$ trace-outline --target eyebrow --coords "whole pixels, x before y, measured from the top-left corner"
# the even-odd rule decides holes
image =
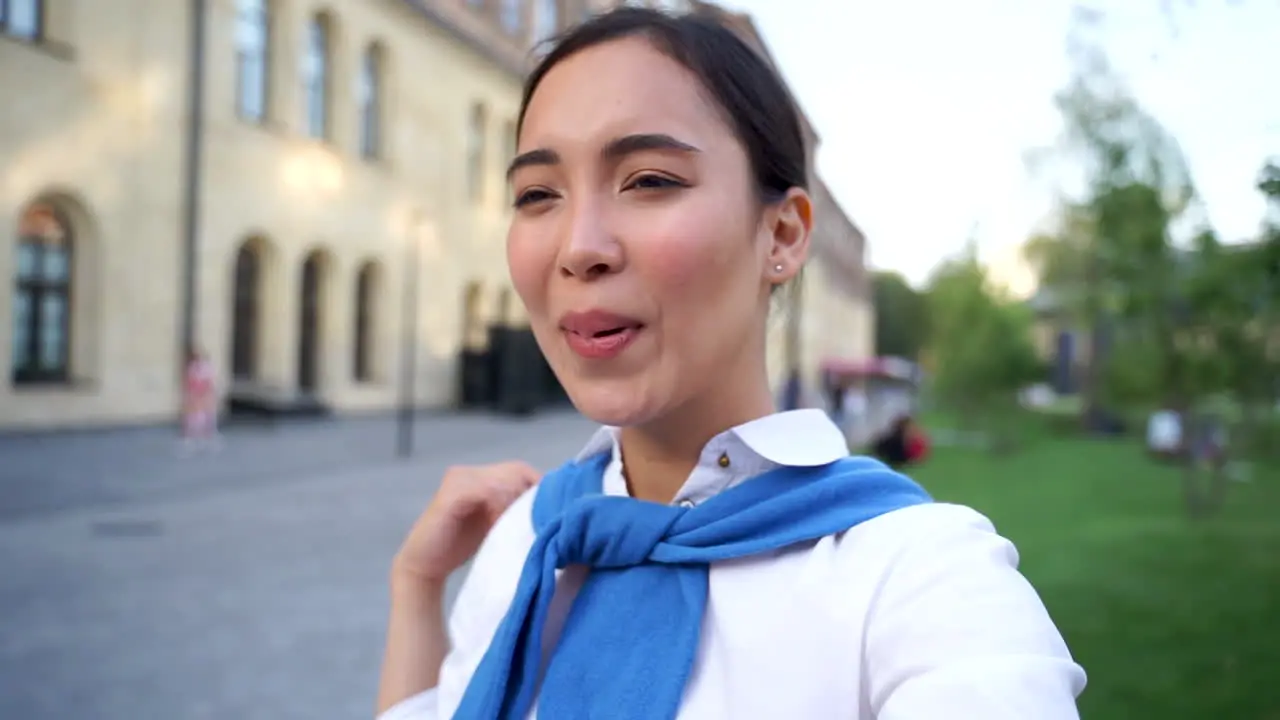
[[[611,141],[602,149],[601,155],[605,160],[615,161],[632,154],[648,151],[673,152],[686,154],[701,152],[699,148],[663,133],[646,133],[622,136]],[[555,165],[561,163],[561,156],[553,150],[540,148],[518,155],[510,164],[506,173],[508,180],[517,171],[525,167]]]

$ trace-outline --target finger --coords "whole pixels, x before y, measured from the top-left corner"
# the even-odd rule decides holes
[[[499,466],[503,474],[507,476],[515,479],[519,482],[526,488],[532,486],[541,478],[541,474],[538,470],[527,463],[520,461],[510,461]]]
[[[537,483],[541,479],[542,473],[532,466],[526,463],[520,462],[519,464],[519,475],[527,487]]]
[[[531,485],[525,480],[524,476],[506,473],[490,477],[487,484],[489,494],[508,504],[522,495]]]

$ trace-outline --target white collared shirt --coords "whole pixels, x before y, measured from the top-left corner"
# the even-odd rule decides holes
[[[772,553],[712,564],[699,649],[678,717],[682,720],[825,720],[1077,720],[1075,699],[1085,686],[1085,673],[1074,661],[1035,591],[1017,570],[1017,550],[981,515],[963,506],[935,503],[891,512],[836,535]],[[534,490],[521,497],[498,521],[478,553],[448,622],[452,648],[442,666],[439,685],[390,708],[378,720],[441,720],[452,717],[515,592],[526,555],[535,538],[531,515]],[[781,466],[818,466],[848,455],[845,438],[822,411],[809,409],[776,414],[736,427],[711,439],[673,503],[697,503],[752,477]],[[586,571],[572,567],[561,573],[544,633],[544,658],[555,642]],[[627,495],[615,428],[601,428],[579,457],[611,450],[614,456],[603,479],[606,495]]]

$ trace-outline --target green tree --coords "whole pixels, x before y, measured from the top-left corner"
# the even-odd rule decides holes
[[[971,246],[964,254],[941,265],[931,278],[927,294],[931,323],[929,353],[933,360],[933,394],[939,405],[991,434],[993,449],[1002,450],[1011,448],[1014,440],[1013,426],[1008,422],[1017,406],[1017,392],[1043,376],[1043,366],[1038,359],[1032,339],[1032,316],[1025,306],[991,287],[985,272]]]
[[[1280,206],[1280,164],[1276,161],[1267,161],[1260,173],[1257,185],[1258,190],[1263,193],[1273,207]]]
[[[873,274],[872,280],[875,314],[875,345],[877,354],[917,359],[925,345],[928,329],[928,311],[926,298],[915,289],[898,273],[881,271]]]
[[[1087,412],[1095,416],[1101,407],[1135,410],[1163,406],[1181,411],[1185,438],[1197,438],[1200,413],[1211,399],[1225,392],[1240,397],[1265,374],[1259,372],[1262,335],[1248,313],[1256,311],[1262,286],[1256,274],[1237,282],[1246,255],[1227,250],[1206,230],[1189,247],[1174,243],[1177,228],[1186,228],[1199,199],[1177,140],[1132,98],[1098,46],[1077,34],[1071,49],[1076,74],[1057,100],[1066,131],[1056,151],[1084,172],[1085,191],[1064,208],[1060,231],[1028,242],[1027,253],[1047,280],[1065,285],[1080,317],[1089,326],[1091,355],[1084,384]],[[1188,510],[1198,515],[1216,508],[1226,487],[1221,466],[1215,466],[1207,483],[1198,463],[1187,462],[1184,477]]]

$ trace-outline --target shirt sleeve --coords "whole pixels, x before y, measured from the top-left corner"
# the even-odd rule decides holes
[[[1074,660],[1037,593],[1017,569],[1018,555],[1012,543],[998,535],[988,519],[967,508],[937,504],[918,516],[898,554],[887,571],[868,620],[866,660],[869,702],[877,720],[916,720],[945,717],[951,720],[1079,720],[1076,698],[1085,686],[1085,672]]]
[[[439,685],[402,701],[378,716],[377,720],[435,720],[452,717],[470,680],[488,647],[514,596],[523,563],[534,538],[531,516],[535,488],[525,494],[510,506],[489,533],[473,560],[451,609],[448,625],[450,648],[441,668]]]

